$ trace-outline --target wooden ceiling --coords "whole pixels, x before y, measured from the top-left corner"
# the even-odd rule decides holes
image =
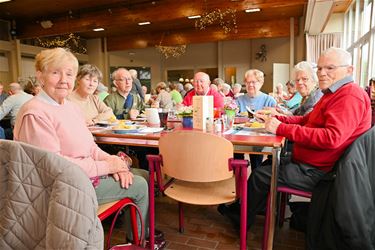
[[[87,39],[103,37],[107,38],[107,51],[135,48],[141,48],[158,45],[173,45],[225,40],[280,37],[289,36],[290,24],[290,17],[295,17],[295,31],[298,31],[298,19],[306,13],[307,0],[180,0],[53,0],[13,0],[13,1],[0,4],[0,19],[10,20],[16,26],[17,38],[21,39],[50,36],[73,33]],[[231,9],[236,11],[237,34],[232,31],[226,34],[220,25],[214,23],[203,30],[195,29],[195,21],[187,18],[188,16],[199,15],[216,9],[224,10]],[[345,11],[350,2],[349,0],[335,1],[335,11]],[[44,29],[40,23],[49,19],[53,24],[51,28]],[[250,8],[260,8],[261,12],[251,13],[245,13],[244,10]],[[150,21],[151,25],[139,26],[138,22]],[[103,27],[106,31],[94,32],[93,28]]]

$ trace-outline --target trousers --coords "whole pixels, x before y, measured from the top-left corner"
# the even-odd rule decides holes
[[[311,192],[317,183],[326,173],[313,166],[305,164],[292,162],[289,157],[285,159],[281,159],[277,183],[278,186],[285,186],[299,190]],[[268,193],[270,188],[272,169],[272,165],[266,165],[257,168],[252,172],[248,180],[248,211],[247,209],[248,229],[254,224],[257,213],[263,210],[266,205]]]

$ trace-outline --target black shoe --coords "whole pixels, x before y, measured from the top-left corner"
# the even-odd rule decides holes
[[[164,249],[165,245],[166,247],[166,243],[165,239],[160,240],[156,240],[155,238],[154,247],[153,249],[156,250]],[[145,246],[146,245],[145,247],[148,249],[150,249],[150,243],[147,239],[146,242]]]
[[[236,230],[240,231],[240,213],[234,210],[237,210],[232,207],[231,209],[231,207],[224,204],[220,204],[217,209],[219,213],[228,218]]]
[[[157,229],[155,229],[154,235],[154,239],[156,240],[160,240],[164,239],[164,233],[161,231]],[[148,238],[150,237],[146,238],[146,240],[150,239]]]

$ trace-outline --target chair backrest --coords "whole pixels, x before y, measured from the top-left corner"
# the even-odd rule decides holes
[[[233,157],[233,146],[231,142],[221,137],[214,134],[207,133],[191,130],[193,131],[175,131],[162,136],[159,142],[159,149],[162,156],[163,164],[162,170],[164,174],[181,180],[195,182],[211,182],[224,180],[232,177],[233,173],[228,168],[228,159]]]

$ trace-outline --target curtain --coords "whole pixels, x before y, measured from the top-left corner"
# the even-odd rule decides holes
[[[341,48],[342,46],[342,33],[340,32],[338,33],[330,33],[315,35],[310,35],[306,34],[306,59],[308,62],[317,63],[317,61],[321,53],[322,52],[327,49],[331,47],[337,47]]]

